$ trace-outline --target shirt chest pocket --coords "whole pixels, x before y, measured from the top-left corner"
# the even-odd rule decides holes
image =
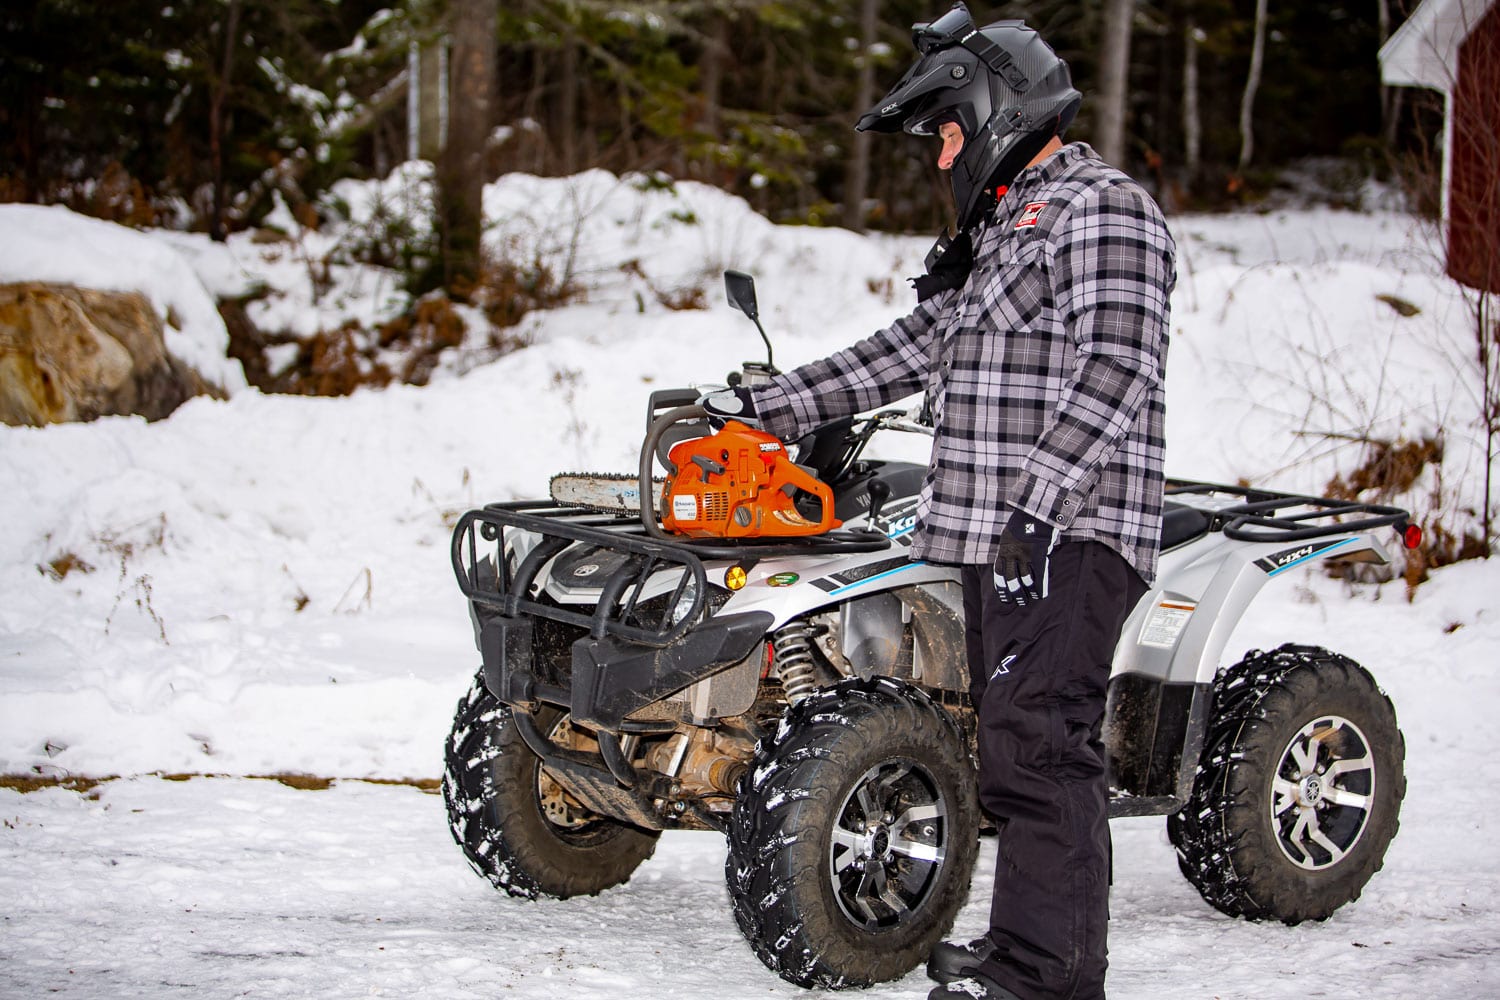
[[[1019,230],[1009,232],[997,239],[984,239],[976,256],[978,263],[976,269],[992,274],[1014,264],[1033,260],[1045,250],[1044,241],[1032,230]]]
[[[991,368],[999,365],[1006,354],[1012,354],[1028,340],[1038,336],[1050,337],[1053,309],[1050,274],[1045,256],[1045,244],[1039,240],[1011,240],[976,270],[970,294],[965,301],[953,332],[951,357],[955,368]]]

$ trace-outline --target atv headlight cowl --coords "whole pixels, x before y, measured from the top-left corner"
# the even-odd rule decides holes
[[[637,604],[630,618],[632,623],[641,627],[668,629],[682,622],[691,610],[695,587],[690,581],[675,601],[671,601],[671,594],[661,594]],[[726,589],[710,584],[707,589],[703,617],[711,616],[724,606],[732,595]]]

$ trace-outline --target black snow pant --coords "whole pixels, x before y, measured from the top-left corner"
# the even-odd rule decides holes
[[[1000,824],[989,933],[996,950],[980,970],[1025,1000],[1103,1000],[1111,853],[1105,755],[1101,735],[1111,661],[1125,619],[1147,587],[1122,556],[1099,542],[1061,542],[1050,556],[1050,595],[1036,606],[1009,610],[995,597],[990,566],[964,567],[963,584],[971,693],[978,708],[981,804]]]

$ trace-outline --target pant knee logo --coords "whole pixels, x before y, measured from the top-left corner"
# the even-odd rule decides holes
[[[1005,656],[995,668],[991,674],[989,679],[992,681],[1001,676],[1010,674],[1010,665],[1018,658],[1018,654],[1013,653]]]

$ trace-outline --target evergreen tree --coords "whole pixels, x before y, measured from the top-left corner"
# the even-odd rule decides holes
[[[110,0],[11,0],[0,6],[0,198],[64,202],[107,217],[229,231],[259,222],[278,194],[311,222],[322,192],[341,176],[383,174],[408,155],[408,90],[411,47],[435,53],[451,0]],[[917,139],[855,137],[851,127],[872,94],[883,94],[913,57],[909,25],[944,13],[946,0],[505,0],[485,40],[498,64],[477,158],[484,181],[510,170],[559,175],[593,167],[703,180],[741,195],[775,220],[929,231],[948,221],[947,184]],[[1335,0],[1269,4],[1262,71],[1252,110],[1254,153],[1247,172],[1238,172],[1240,103],[1250,72],[1255,0],[1134,0],[1122,111],[1107,114],[1121,129],[1119,162],[1177,205],[1195,196],[1212,204],[1269,187],[1278,169],[1304,156],[1380,151],[1383,112],[1375,54],[1383,32],[1394,30],[1391,5]],[[1085,102],[1070,136],[1098,143],[1106,119],[1101,54],[1123,50],[1103,37],[1107,0],[971,3],[976,22],[1019,17],[1041,32],[1070,65]],[[451,94],[474,82],[469,73],[454,73]]]

